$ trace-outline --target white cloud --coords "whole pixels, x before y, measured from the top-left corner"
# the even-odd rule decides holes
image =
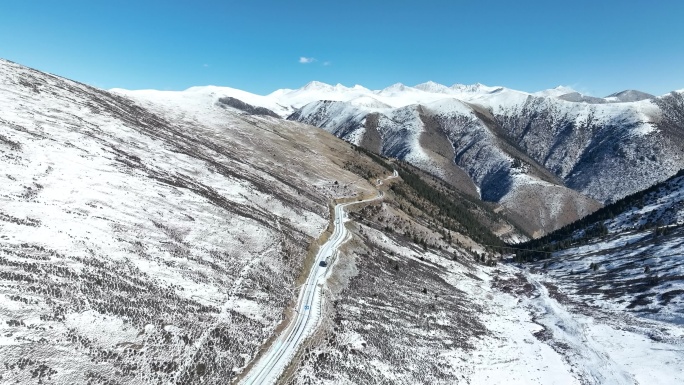
[[[203,64],[204,69],[205,68],[209,67],[209,64]]]
[[[316,59],[312,57],[300,57],[299,59],[299,63],[304,64],[308,64],[316,61]]]
[[[332,62],[328,61],[324,61],[326,62],[323,62],[323,66],[328,66],[332,65]]]

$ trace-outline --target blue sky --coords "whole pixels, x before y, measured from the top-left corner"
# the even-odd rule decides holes
[[[659,94],[684,88],[684,35],[681,25],[684,15],[684,1],[473,1],[355,1],[194,1],[4,0],[0,6],[0,57],[103,88],[128,88],[183,89],[196,85],[224,85],[262,94],[281,88],[297,88],[312,80],[349,85],[360,84],[375,90],[397,82],[413,85],[429,80],[446,84],[478,82],[529,91],[567,85],[597,97],[628,88]],[[300,58],[315,58],[310,63],[300,63]]]

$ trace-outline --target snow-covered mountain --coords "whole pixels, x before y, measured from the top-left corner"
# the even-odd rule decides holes
[[[260,95],[229,87],[215,86],[197,86],[181,91],[136,90],[112,89],[110,91],[118,92],[161,101],[177,99],[194,100],[198,102],[209,97],[218,96],[238,99],[253,106],[267,108],[285,118],[305,105],[316,101],[331,101],[352,102],[356,100],[375,100],[378,108],[397,108],[415,104],[422,104],[448,98],[453,98],[468,102],[485,99],[490,95],[505,91],[517,94],[589,103],[622,103],[653,99],[653,95],[634,90],[628,90],[615,93],[603,98],[584,95],[567,86],[559,86],[555,88],[532,93],[514,90],[503,87],[492,87],[478,83],[470,85],[455,84],[450,87],[431,81],[412,86],[397,83],[380,90],[371,90],[360,85],[348,87],[341,84],[331,85],[317,81],[312,81],[298,89],[279,89],[267,95]]]
[[[374,93],[378,101],[396,108],[389,109],[383,105],[359,105],[338,96],[313,102],[298,109],[289,119],[316,125],[348,141],[385,155],[406,160],[453,183],[463,186],[464,191],[476,189],[483,199],[500,203],[530,221],[532,233],[553,230],[599,207],[597,203],[613,201],[668,177],[684,166],[684,143],[680,140],[684,127],[675,125],[664,126],[664,115],[682,113],[677,101],[681,94],[675,93],[652,99],[638,96],[633,92],[621,93],[628,99],[641,99],[633,102],[612,102],[602,98],[600,104],[566,87],[531,94],[501,87],[457,86],[449,88],[430,82],[414,88],[398,85]],[[538,209],[535,204],[534,212],[528,211],[530,199],[542,199]]]
[[[505,207],[481,202],[406,163],[383,158],[351,145],[316,127],[273,117],[271,111],[285,116],[292,105],[242,94],[233,89],[203,87],[181,92],[109,92],[0,59],[0,283],[0,382],[28,384],[144,384],[157,383],[212,384],[237,383],[296,316],[293,305],[307,272],[323,271],[320,324],[291,359],[284,382],[289,384],[464,383],[474,384],[621,383],[667,384],[683,382],[681,348],[684,334],[681,325],[648,319],[608,306],[586,315],[558,296],[557,280],[499,263],[498,238],[520,238],[520,233],[507,220]],[[366,135],[363,140],[400,152],[428,168],[440,157],[451,164],[453,147],[439,128],[443,120],[485,116],[469,102],[440,98],[421,105],[391,106],[406,96],[341,90],[337,93],[360,92],[345,102],[328,102],[330,109],[386,109],[366,115],[368,125],[408,141],[389,142],[378,135]],[[381,196],[373,202],[349,206],[346,243],[329,256],[329,265],[320,271],[312,258],[331,232],[331,210],[336,201],[357,202],[364,196]],[[525,183],[533,207],[535,191],[549,191],[554,176],[521,155],[515,178],[532,178],[534,183]],[[682,115],[674,108],[662,116],[659,125],[675,133]],[[477,195],[477,187],[466,171],[454,166],[451,175]],[[453,87],[452,91],[473,96],[507,91],[474,87]],[[411,130],[421,121],[428,133],[417,135]],[[417,136],[426,153],[411,151]],[[674,291],[661,299],[680,305]],[[457,111],[440,118],[433,111]],[[666,213],[674,208],[660,205],[659,212]]]
[[[404,358],[403,362],[423,368],[450,384],[458,377],[452,369],[432,368],[434,342],[448,334],[459,342],[454,346],[445,345],[440,351],[462,357],[477,344],[468,340],[491,331],[476,319],[474,299],[457,288],[465,280],[483,282],[470,272],[485,275],[468,249],[483,250],[468,234],[485,239],[489,229],[473,218],[487,218],[497,233],[520,237],[516,230],[485,206],[461,201],[456,193],[431,204],[398,178],[377,186],[378,177],[392,175],[391,167],[318,128],[270,116],[249,106],[225,100],[231,96],[209,89],[175,93],[145,91],[128,98],[124,91],[109,92],[0,59],[0,275],[0,382],[29,384],[114,383],[128,384],[171,383],[221,384],[239,379],[273,337],[293,316],[292,303],[320,239],[326,239],[331,218],[330,206],[336,198],[353,202],[384,189],[383,199],[372,206],[388,209],[383,224],[394,223],[390,230],[370,221],[363,227],[347,224],[353,232],[344,249],[334,255],[335,269],[326,293],[322,332],[342,341],[354,332],[330,329],[331,303],[343,298],[353,304],[367,300],[364,286],[349,283],[363,278],[354,261],[373,266],[363,271],[392,285],[395,293],[408,293],[423,285],[450,293],[441,300],[454,311],[447,314],[425,309],[448,324],[474,325],[471,329],[445,329],[443,334],[412,339],[411,346],[421,346],[426,353]],[[393,295],[392,307],[403,315],[394,317],[392,327],[401,334],[410,334],[417,304],[426,303],[422,296],[410,302]],[[448,229],[433,215],[444,202],[452,202]],[[377,268],[392,263],[413,279],[390,282],[392,269]],[[384,230],[398,253],[374,252],[371,258],[360,255],[385,247]],[[387,352],[393,340],[371,341],[370,349]],[[398,363],[380,353],[372,358],[386,366]],[[436,263],[444,264],[453,280],[444,282]],[[401,376],[410,382],[421,377],[408,373]],[[395,194],[388,184],[400,185]]]

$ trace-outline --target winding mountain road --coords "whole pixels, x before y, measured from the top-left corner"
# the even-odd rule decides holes
[[[334,229],[333,233],[326,243],[320,248],[305,283],[300,290],[295,310],[297,314],[296,318],[272,345],[240,383],[244,385],[267,384],[272,384],[276,382],[296,354],[299,347],[316,329],[321,319],[321,312],[323,301],[322,291],[328,271],[333,265],[321,266],[322,261],[333,261],[339,247],[351,236],[344,225],[347,220],[347,215],[344,208],[348,206],[381,199],[383,195],[382,191],[378,191],[378,195],[371,199],[335,205],[334,214]],[[395,170],[393,175],[384,179],[397,178],[398,174]],[[382,180],[379,180],[378,185],[382,185]]]

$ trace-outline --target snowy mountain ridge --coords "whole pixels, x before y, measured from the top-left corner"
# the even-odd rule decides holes
[[[532,93],[514,90],[503,87],[491,87],[478,83],[467,85],[458,83],[451,86],[447,86],[431,81],[425,82],[412,87],[399,83],[394,84],[380,90],[371,90],[360,85],[349,87],[340,84],[332,85],[317,81],[312,81],[298,89],[278,89],[267,95],[260,95],[229,87],[217,86],[195,86],[182,91],[130,90],[115,88],[110,91],[134,95],[146,95],[160,99],[179,98],[182,93],[187,97],[220,96],[234,97],[252,105],[270,109],[285,118],[297,109],[309,103],[324,100],[341,101],[348,102],[358,98],[366,97],[375,99],[389,106],[396,108],[414,104],[426,103],[446,98],[455,98],[465,101],[476,101],[491,93],[506,91],[510,93],[548,97],[558,97],[576,92],[571,87],[562,86]],[[615,97],[619,92],[601,100],[623,102]]]

